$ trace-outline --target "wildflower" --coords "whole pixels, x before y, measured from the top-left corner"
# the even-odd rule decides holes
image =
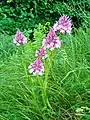
[[[20,46],[22,44],[26,44],[27,42],[27,38],[22,34],[24,33],[20,32],[19,28],[16,33],[14,40],[13,38],[13,43],[14,43],[18,46]]]
[[[53,28],[51,28],[51,29],[47,36],[43,41],[42,43],[44,47],[45,45],[46,48],[50,48],[51,51],[55,49],[53,48],[60,48],[61,44],[61,40],[60,42],[59,37],[58,38]]]
[[[38,58],[34,61],[35,62],[30,65],[29,66],[28,68],[30,73],[33,73],[33,75],[42,75],[44,71],[44,67],[42,62],[40,58]]]
[[[43,46],[38,50],[36,50],[35,56],[37,57],[41,57],[39,58],[43,59],[47,58],[46,49],[46,48],[47,47]]]
[[[72,27],[71,21],[69,17],[67,16],[64,16],[60,17],[58,21],[54,24],[53,28],[55,31],[59,31],[64,34],[65,33],[71,33]]]

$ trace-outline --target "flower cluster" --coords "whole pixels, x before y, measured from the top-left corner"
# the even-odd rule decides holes
[[[46,48],[47,47],[43,46],[38,50],[36,50],[35,56],[40,58],[43,59],[47,58],[46,49]]]
[[[53,48],[60,48],[61,44],[61,43],[55,32],[53,28],[51,28],[51,29],[47,36],[43,41],[42,43],[42,47],[38,50],[36,50],[35,56],[38,57],[35,61],[33,61],[35,62],[30,65],[29,66],[29,72],[32,73],[34,74],[32,75],[38,75],[36,74],[41,75],[42,75],[44,71],[44,66],[42,62],[42,58],[43,59],[47,58],[46,50],[47,48],[51,50],[51,51],[55,49]]]
[[[22,34],[24,33],[20,32],[19,28],[16,33],[14,40],[13,38],[13,43],[14,43],[18,46],[20,46],[22,44],[26,44],[27,42],[27,38]]]
[[[44,67],[42,62],[40,58],[38,58],[34,61],[35,62],[30,65],[29,66],[28,68],[30,73],[33,73],[33,75],[42,75],[44,71]]]
[[[54,31],[59,31],[64,34],[65,33],[71,33],[72,27],[71,21],[69,17],[67,16],[64,16],[60,17],[58,21],[55,23],[53,27]]]
[[[28,68],[30,73],[33,73],[33,75],[42,75],[44,71],[44,66],[42,60],[46,58],[47,58],[47,49],[50,49],[52,51],[56,48],[60,48],[61,46],[61,42],[59,38],[58,36],[57,38],[56,32],[58,31],[63,34],[66,33],[71,33],[72,27],[71,21],[69,17],[67,16],[63,16],[59,18],[59,19],[50,30],[45,39],[43,40],[41,48],[38,50],[36,50],[35,56],[37,57],[35,61],[31,64],[30,64]],[[13,41],[15,44],[19,46],[19,45],[27,43],[27,39],[20,30],[18,30]]]
[[[42,44],[45,46],[47,47],[45,48],[49,48],[51,51],[55,49],[53,48],[60,48],[61,44],[60,39],[59,41],[59,36],[58,38],[53,28],[52,27],[46,38],[44,39]]]

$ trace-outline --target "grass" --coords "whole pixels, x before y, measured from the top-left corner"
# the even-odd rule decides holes
[[[27,69],[29,64],[35,60],[34,54],[36,49],[40,47],[38,41],[32,42],[34,43],[29,42],[23,49],[23,53],[22,51],[22,47],[19,48],[14,45],[13,46],[12,40],[13,36],[4,35],[0,34],[0,120],[90,120],[90,29],[82,30],[81,28],[72,35],[61,36],[62,42],[62,46],[60,49],[56,49],[54,55],[52,63],[52,65],[49,70],[49,74],[48,76],[46,88],[46,93],[45,90],[45,74],[41,77],[35,77],[29,74],[28,69]],[[75,111],[80,108],[84,111],[77,112]]]

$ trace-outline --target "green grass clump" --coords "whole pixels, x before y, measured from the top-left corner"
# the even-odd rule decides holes
[[[38,41],[32,42],[34,43],[29,42],[26,46],[19,48],[12,44],[12,36],[2,35],[0,37],[1,40],[0,45],[0,120],[89,120],[90,118],[90,29],[86,29],[86,31],[80,29],[77,31],[72,35],[66,35],[64,38],[62,35],[62,46],[59,50],[55,50],[55,54],[52,63],[52,67],[50,67],[47,84],[47,89],[46,93],[47,95],[45,97],[44,90],[45,86],[44,88],[45,74],[41,77],[35,77],[29,74],[28,69],[29,64],[33,62],[33,60],[35,60],[34,54],[36,49],[40,47]]]

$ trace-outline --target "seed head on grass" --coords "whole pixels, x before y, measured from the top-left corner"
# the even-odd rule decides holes
[[[33,75],[43,75],[44,69],[44,67],[42,62],[40,58],[38,58],[34,61],[35,62],[30,65],[29,66],[28,68],[30,73],[33,73]]]
[[[71,21],[69,17],[67,16],[61,16],[58,21],[54,24],[53,29],[56,31],[60,31],[62,34],[67,33],[71,33],[72,27]]]
[[[24,33],[20,32],[19,28],[16,33],[14,40],[13,38],[13,43],[14,43],[18,46],[20,46],[22,44],[26,44],[27,42],[27,38],[22,34]]]
[[[51,29],[47,36],[43,41],[42,43],[44,47],[45,45],[47,49],[48,47],[51,51],[55,49],[53,48],[60,48],[61,44],[61,40],[60,42],[59,37],[58,38],[53,28],[51,28]]]

